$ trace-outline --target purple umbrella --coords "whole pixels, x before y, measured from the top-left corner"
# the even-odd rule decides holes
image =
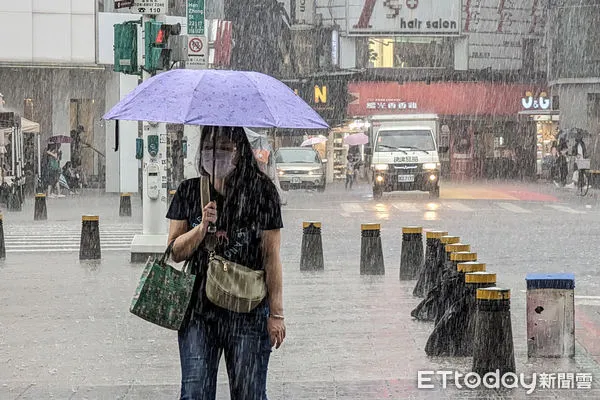
[[[102,117],[108,120],[135,120],[195,125],[321,129],[328,128],[327,123],[307,104],[286,85],[272,77],[256,72],[217,70],[194,70],[176,69],[156,75],[141,84]]]
[[[350,146],[368,144],[369,140],[368,136],[363,133],[359,133],[357,134],[353,134],[348,136],[344,138],[344,142]]]

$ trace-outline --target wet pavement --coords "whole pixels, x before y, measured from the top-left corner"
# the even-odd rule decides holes
[[[324,193],[290,192],[288,204],[284,209],[283,257],[285,310],[288,336],[281,349],[273,351],[268,380],[269,399],[337,399],[600,398],[600,344],[597,338],[600,328],[597,262],[600,251],[594,244],[600,234],[598,204],[543,185],[489,184],[447,186],[439,200],[429,199],[427,194],[395,194],[374,202],[365,184],[348,193],[336,186]],[[176,333],[156,327],[130,314],[128,308],[143,265],[129,263],[128,251],[104,252],[101,263],[79,263],[76,252],[53,252],[9,253],[0,270],[0,399],[156,399],[177,398],[180,376]],[[470,371],[470,358],[428,358],[423,350],[433,324],[414,321],[409,313],[420,300],[411,296],[415,281],[399,282],[401,227],[416,224],[428,229],[442,229],[461,237],[498,276],[498,285],[512,289],[512,320],[517,373],[524,373],[528,383],[532,374],[587,373],[593,376],[592,389],[536,390],[528,396],[523,388],[506,391],[456,389],[452,383],[444,390],[439,378],[434,380],[434,389],[417,389],[417,371]],[[529,272],[575,272],[576,281],[576,359],[527,360],[526,349],[525,300],[525,275]],[[54,199],[57,219],[35,224],[24,213],[5,213],[4,224],[6,235],[43,227],[60,235],[60,227],[80,225],[80,212],[93,204],[108,228],[124,225],[140,226],[138,203],[134,200],[134,216],[128,221],[118,217],[118,196],[93,196],[88,200]],[[371,277],[359,275],[360,223],[381,222],[386,276]],[[325,272],[299,272],[301,223],[306,220],[322,221]],[[229,398],[224,364],[219,375],[219,399]]]

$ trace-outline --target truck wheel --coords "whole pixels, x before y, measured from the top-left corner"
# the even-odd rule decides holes
[[[383,189],[381,188],[379,188],[373,187],[373,198],[376,200],[378,200],[382,198],[383,193]]]
[[[439,198],[440,196],[440,190],[439,186],[435,186],[429,193],[431,198]]]

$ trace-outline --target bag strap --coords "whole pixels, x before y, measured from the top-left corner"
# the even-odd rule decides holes
[[[210,187],[208,178],[205,176],[201,176],[200,187],[200,194],[202,209],[209,203],[210,199]],[[204,239],[205,247],[211,254],[214,254],[214,250],[216,246],[216,237],[214,233],[207,232],[207,234]]]
[[[164,253],[159,262],[161,264],[159,265],[164,265],[166,260],[171,256],[172,251],[175,241],[175,239],[171,241],[167,247],[166,251]]]

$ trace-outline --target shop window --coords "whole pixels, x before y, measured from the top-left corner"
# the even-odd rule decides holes
[[[600,93],[588,93],[587,98],[588,96],[588,117],[592,119],[596,119],[600,118]]]
[[[588,129],[592,132],[598,132],[600,129],[600,93],[588,93],[587,97],[587,101],[588,105],[587,110]]]
[[[452,67],[454,60],[454,45],[452,39],[446,38],[424,38],[399,37],[395,38],[369,38],[369,63],[372,68],[439,68]]]
[[[457,132],[457,134],[453,136],[453,148],[452,146],[453,153],[463,154],[467,154],[471,153],[471,139],[470,135],[466,129],[465,130]]]

